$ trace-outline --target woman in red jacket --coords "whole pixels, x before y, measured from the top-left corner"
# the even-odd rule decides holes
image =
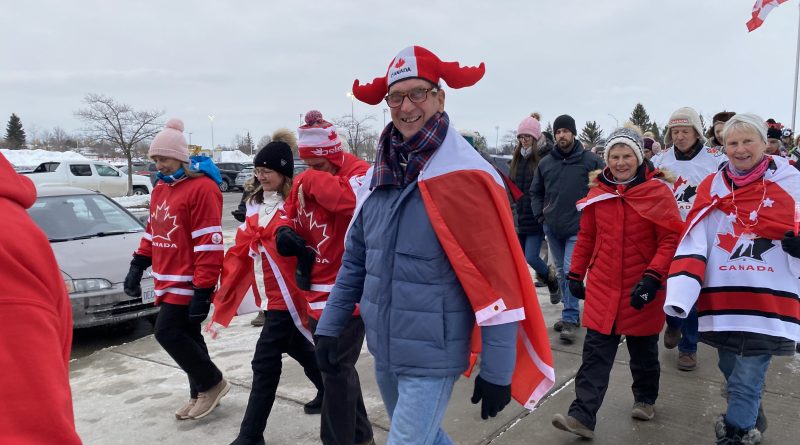
[[[588,196],[578,202],[578,209],[582,211],[579,234],[568,276],[568,284],[573,295],[586,301],[583,323],[587,330],[583,349],[582,364],[576,377],[576,398],[571,405],[567,416],[556,414],[551,422],[555,427],[588,438],[592,437],[598,411],[608,386],[609,376],[621,337],[625,335],[630,357],[630,365],[633,381],[634,404],[631,414],[634,419],[649,420],[655,415],[654,406],[658,393],[660,370],[658,358],[658,337],[665,321],[663,310],[664,293],[662,288],[682,227],[680,215],[670,188],[664,181],[664,175],[643,158],[643,143],[641,135],[633,129],[619,128],[609,135],[604,155],[607,167],[593,179]]]
[[[191,398],[174,415],[180,420],[201,418],[209,414],[232,386],[224,379],[221,372],[212,361],[201,332],[201,324],[209,312],[212,295],[221,271],[224,252],[221,222],[222,196],[217,185],[221,180],[219,171],[209,158],[196,156],[189,159],[188,145],[183,135],[183,122],[178,119],[170,119],[163,130],[157,134],[150,145],[148,156],[155,161],[160,181],[155,187],[151,196],[149,221],[139,247],[135,253],[124,286],[125,293],[131,296],[141,296],[140,283],[144,270],[151,266],[155,285],[156,303],[161,306],[155,325],[155,338],[188,376]]]
[[[286,353],[303,366],[306,375],[317,388],[317,396],[303,407],[306,414],[320,414],[323,394],[323,380],[317,366],[311,332],[307,326],[306,304],[305,297],[298,288],[294,276],[298,259],[294,257],[284,257],[278,254],[275,239],[276,230],[286,223],[281,220],[284,200],[291,190],[294,165],[291,144],[296,145],[294,134],[287,130],[273,135],[273,140],[258,152],[254,160],[254,174],[259,184],[249,197],[247,203],[247,218],[237,233],[236,245],[229,250],[225,257],[221,286],[215,297],[215,309],[210,330],[215,331],[217,325],[228,326],[249,289],[253,290],[257,304],[266,309],[265,320],[252,360],[253,380],[248,403],[238,436],[231,445],[256,445],[265,443],[263,436],[280,379],[282,354]]]

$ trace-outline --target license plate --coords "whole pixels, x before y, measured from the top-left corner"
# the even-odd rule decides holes
[[[143,291],[142,296],[142,303],[153,303],[155,300],[155,296],[156,298],[155,292],[152,290],[148,291]]]

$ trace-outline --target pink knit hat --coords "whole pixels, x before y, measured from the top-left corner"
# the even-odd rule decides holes
[[[189,154],[187,141],[183,135],[184,125],[181,119],[173,118],[167,121],[165,128],[156,135],[152,141],[148,153],[148,157],[159,156],[163,156],[179,160],[185,163],[189,163]]]
[[[533,136],[536,140],[540,139],[542,135],[540,122],[532,116],[528,116],[520,123],[518,127],[517,134],[524,134]]]

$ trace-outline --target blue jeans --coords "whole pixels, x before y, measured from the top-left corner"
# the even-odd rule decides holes
[[[577,235],[566,238],[562,238],[555,235],[548,225],[544,225],[544,231],[546,235],[549,248],[553,258],[557,273],[559,284],[562,292],[564,307],[561,317],[562,321],[579,324],[580,316],[580,311],[579,300],[572,295],[567,287],[566,277],[569,272],[571,264],[572,255],[577,239]]]
[[[386,445],[404,445],[408,444],[429,445],[453,445],[452,441],[440,426],[446,411],[453,387],[458,375],[443,377],[427,377],[400,375],[389,372],[384,372],[376,370],[376,379],[382,398],[390,419],[390,429]]]
[[[750,430],[755,427],[759,408],[761,404],[761,394],[767,370],[772,357],[771,355],[742,356],[730,351],[718,349],[719,360],[718,366],[727,380],[728,405],[725,417],[726,424],[746,430]]]
[[[693,307],[687,317],[683,319],[671,316],[667,316],[666,322],[668,326],[673,329],[681,329],[682,337],[678,345],[679,352],[696,353],[697,349],[697,344],[699,339],[698,328],[698,316],[696,307]]]
[[[540,256],[541,247],[544,236],[543,234],[518,234],[518,237],[526,258],[527,263],[535,270],[541,280],[545,281],[548,278],[549,272],[547,264],[544,262]]]

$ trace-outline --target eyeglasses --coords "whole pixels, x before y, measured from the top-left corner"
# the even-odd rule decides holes
[[[533,137],[532,135],[522,134],[520,135],[518,135],[517,138],[519,140],[528,139],[532,139]]]
[[[258,177],[259,176],[267,176],[276,173],[274,170],[267,169],[265,168],[258,167],[254,169],[253,174]]]
[[[385,98],[387,105],[391,108],[397,108],[401,106],[407,96],[412,103],[420,103],[426,101],[428,92],[432,92],[434,93],[438,92],[438,87],[433,87],[431,88],[415,88],[406,93],[396,92],[388,94]]]

